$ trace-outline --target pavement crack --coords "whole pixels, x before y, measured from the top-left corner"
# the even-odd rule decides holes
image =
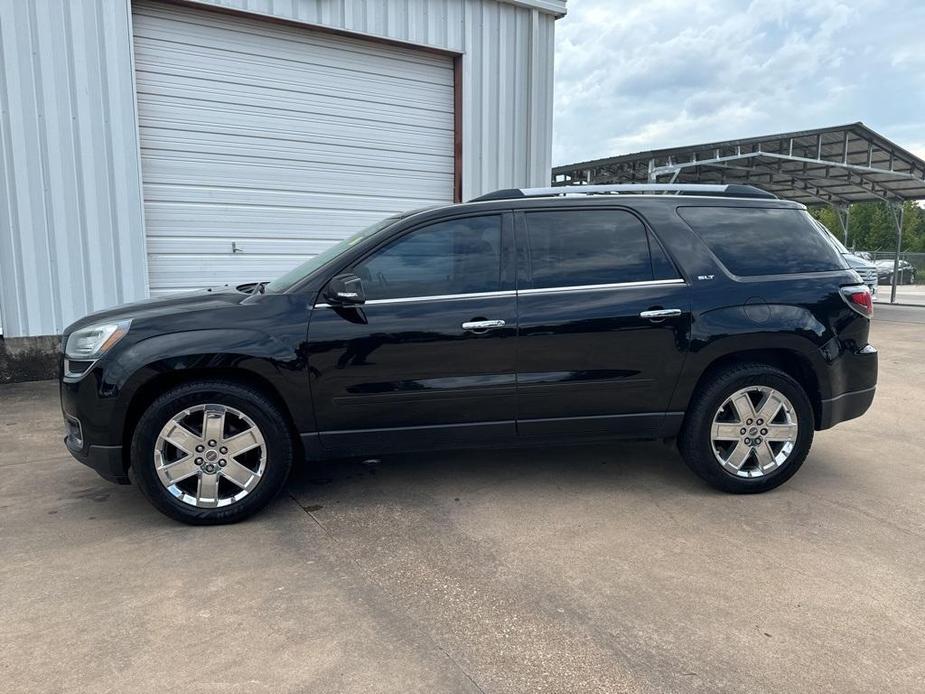
[[[295,496],[290,493],[288,496],[305,514],[309,516],[320,529],[331,539],[335,539],[331,533],[318,519],[310,508],[301,504]]]

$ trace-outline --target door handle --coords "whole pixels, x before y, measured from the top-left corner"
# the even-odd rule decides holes
[[[475,321],[463,322],[461,326],[463,330],[472,331],[476,331],[487,330],[493,328],[498,328],[502,327],[506,324],[504,320],[479,320]]]
[[[682,315],[682,310],[675,308],[673,309],[661,309],[644,311],[639,314],[641,318],[652,320],[660,320],[671,317],[677,317]]]

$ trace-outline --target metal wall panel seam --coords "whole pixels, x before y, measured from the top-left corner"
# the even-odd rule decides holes
[[[62,114],[69,114],[66,90],[61,90],[54,76],[66,71],[67,54],[63,54],[61,22],[53,3],[33,4],[32,27],[34,48],[33,81],[38,103],[37,117],[43,126],[40,154],[35,161],[42,171],[45,197],[43,213],[47,223],[45,232],[52,301],[51,313],[56,324],[63,321],[63,315],[72,315],[80,304],[75,293],[69,289],[82,279],[70,258],[71,248],[70,219],[68,211],[72,196],[60,194],[69,188],[66,178],[66,167],[58,153],[66,151],[66,135],[61,129]]]
[[[23,228],[32,229],[34,201],[30,193],[34,188],[29,179],[33,172],[29,165],[30,157],[23,152],[29,124],[23,114],[24,88],[21,77],[24,71],[20,63],[20,57],[29,53],[19,48],[24,36],[29,37],[28,20],[22,21],[22,12],[26,9],[24,5],[15,5],[11,14],[8,10],[6,26],[9,31],[4,37],[3,67],[5,72],[5,91],[9,100],[6,114],[7,136],[5,140],[11,205],[14,209],[9,222],[14,255],[13,262],[16,267],[15,284],[6,286],[16,293],[17,314],[7,318],[8,325],[6,329],[9,336],[18,336],[30,328],[30,317],[39,313],[31,302],[27,284],[35,274],[33,250],[19,231]],[[21,137],[14,136],[17,130],[23,133]]]
[[[72,15],[69,8],[64,8],[62,25],[64,30],[68,100],[68,112],[71,128],[71,148],[77,215],[77,232],[81,251],[79,257],[82,272],[81,291],[83,298],[83,308],[88,308],[92,305],[90,277],[92,273],[90,262],[90,254],[85,189],[80,161],[80,143],[82,136],[82,130],[79,119],[74,115],[77,98]]]
[[[131,85],[133,104],[133,125],[135,145],[134,149],[135,155],[134,162],[136,175],[134,180],[140,214],[140,242],[142,250],[141,254],[143,267],[142,279],[145,296],[150,294],[148,254],[146,248],[146,239],[147,239],[141,157],[141,139],[137,92],[136,70],[131,5],[131,0],[123,0],[123,25],[127,36],[130,59]]]
[[[103,150],[106,161],[105,183],[107,195],[107,210],[112,232],[112,255],[113,267],[122,269],[119,232],[119,223],[115,206],[117,202],[114,179],[114,167],[115,163],[112,151],[112,137],[103,137]],[[95,3],[95,7],[97,26],[103,29],[98,34],[98,49],[100,57],[99,63],[101,91],[100,98],[104,113],[108,112],[110,100],[109,95],[109,71],[107,67],[106,33],[106,27],[103,19],[101,3]],[[123,273],[118,271],[113,273],[115,295],[121,299],[125,296],[123,284]],[[113,128],[112,119],[108,118],[109,127]]]
[[[130,69],[115,71],[109,81],[109,112],[118,112],[123,108],[127,117],[114,119],[113,134],[114,152],[123,152],[122,156],[116,157],[113,177],[115,188],[117,232],[120,237],[120,266],[130,265],[131,271],[123,273],[123,301],[148,296],[144,226],[142,203],[139,157],[139,139],[136,121],[137,115],[135,96],[130,15],[130,6],[128,0],[112,3],[112,10],[106,14],[107,22],[107,63],[113,65],[128,65]]]
[[[5,27],[10,23],[4,20],[4,15],[0,12],[0,189],[5,192],[5,200],[0,217],[0,319],[6,323],[6,330],[9,334],[12,326],[19,327],[24,313],[20,293],[16,289],[21,283],[21,257],[14,228],[18,214],[18,205],[13,182],[15,178],[15,170],[12,158],[10,111],[12,107],[9,97],[8,79],[6,74],[9,63],[5,56],[7,43],[4,36]],[[4,267],[4,258],[9,259],[8,265]]]
[[[43,259],[47,272],[48,283],[51,289],[52,299],[49,303],[48,308],[52,320],[58,325],[60,316],[60,301],[55,299],[61,297],[59,274],[56,270],[55,225],[49,180],[49,155],[47,139],[48,135],[44,114],[45,96],[43,86],[41,59],[43,53],[40,49],[37,27],[36,7],[35,3],[29,3],[29,38],[32,49],[30,65],[31,69],[33,96],[36,104],[38,152],[38,168],[42,186],[42,210],[45,223],[42,238],[45,253]]]

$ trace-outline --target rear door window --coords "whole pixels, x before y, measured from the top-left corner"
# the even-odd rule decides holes
[[[679,215],[706,244],[729,271],[738,276],[751,276],[816,272],[845,269],[844,261],[816,226],[808,213],[802,210],[761,208],[699,207],[678,208]]]
[[[564,210],[526,213],[527,242],[533,288],[546,288],[623,283],[654,280],[655,273],[649,247],[649,234],[640,220],[631,213],[620,210]],[[651,239],[658,252],[658,273],[665,278],[677,277],[677,273],[655,239]]]
[[[679,279],[680,275],[661,245],[650,231],[648,238],[651,256],[653,272],[654,280]]]

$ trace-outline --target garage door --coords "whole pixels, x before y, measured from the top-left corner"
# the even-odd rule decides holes
[[[453,130],[453,59],[420,50],[386,45],[253,18],[152,2],[137,2],[133,7],[135,60],[150,284],[152,296],[220,284],[272,279],[341,238],[396,211],[452,201],[454,185]]]

